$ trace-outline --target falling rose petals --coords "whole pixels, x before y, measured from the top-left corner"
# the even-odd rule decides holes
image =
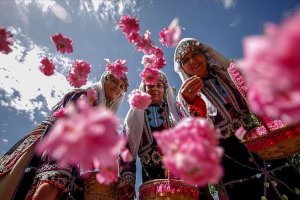
[[[128,41],[132,43],[136,44],[140,41],[141,37],[139,34],[140,33],[132,32],[134,33],[130,33],[127,37]]]
[[[148,67],[152,68],[157,69],[163,68],[166,64],[166,62],[164,58],[164,57],[157,56],[156,54],[152,54],[150,55],[144,55],[142,59],[142,62],[141,63],[145,66],[143,67]]]
[[[106,70],[110,72],[115,78],[119,79],[123,77],[128,71],[128,67],[126,66],[125,65],[127,61],[125,60],[118,59],[114,62],[110,62],[110,60],[109,59],[105,59],[103,60],[107,61],[106,68]]]
[[[119,122],[118,118],[111,111],[104,107],[99,106],[95,107],[90,106],[86,99],[80,98],[75,105],[77,112],[68,112],[68,117],[59,119],[53,126],[49,133],[38,145],[37,150],[40,154],[46,151],[50,151],[50,156],[62,164],[76,165],[78,164],[83,166],[84,170],[93,170],[93,168],[101,166],[106,168],[115,167],[118,152],[123,148],[120,144],[124,144],[121,137],[116,132]],[[94,166],[90,164],[94,162]],[[73,106],[72,111],[74,108],[74,103]],[[95,163],[97,160],[97,166]]]
[[[132,109],[145,109],[150,105],[151,101],[151,95],[148,94],[138,89],[136,89],[132,91],[131,92],[128,96],[128,101]]]
[[[157,82],[160,76],[160,75],[157,69],[154,69],[147,67],[146,68],[145,67],[141,73],[140,74],[141,79],[142,77],[142,82],[147,85],[155,85]]]
[[[7,31],[5,28],[0,26],[0,52],[4,53],[5,54],[10,54],[8,53],[12,52],[12,48],[11,47],[13,44],[12,36],[14,36],[10,33],[12,32]]]
[[[153,46],[154,44],[151,39],[151,32],[147,30],[145,34],[144,33],[143,37],[138,38],[140,39],[135,43],[136,49],[137,51],[141,51],[145,53],[146,54],[151,54],[153,50],[154,46]]]
[[[247,95],[247,99],[250,109],[257,114],[263,116],[268,116],[274,119],[281,119],[289,124],[299,120],[300,116],[300,59],[300,10],[289,17],[279,26],[270,23],[265,25],[265,35],[253,36],[245,38],[243,42],[244,50],[244,58],[238,61],[238,66],[245,75],[246,81],[249,87]],[[276,80],[276,84],[274,84],[274,80]]]
[[[179,26],[178,19],[178,18],[173,19],[173,20],[168,28],[164,28],[159,34],[159,41],[160,41],[162,45],[166,45],[168,47],[175,47],[178,43],[180,40],[181,30]]]
[[[204,118],[185,118],[177,124],[174,128],[154,133],[154,136],[163,154],[163,160],[164,164],[170,171],[170,172],[184,181],[191,184],[195,184],[199,186],[203,186],[209,183],[217,183],[223,174],[223,170],[221,164],[222,149],[218,145],[219,131],[214,129],[213,124]]]
[[[91,65],[88,63],[84,61],[80,60],[75,60],[69,73],[67,77],[68,82],[69,80],[70,85],[78,88],[87,83],[87,79],[89,74],[91,70]]]
[[[138,33],[140,29],[138,20],[134,17],[131,17],[127,15],[121,17],[118,23],[118,25],[122,32],[127,36],[128,36],[133,33]]]
[[[64,53],[62,54],[68,53],[68,54],[73,52],[72,39],[68,37],[64,36],[60,33],[54,35],[53,36],[52,34],[51,39],[55,45],[56,49],[62,53]]]
[[[47,57],[43,58],[40,62],[42,65],[40,66],[40,70],[44,75],[49,76],[53,75],[54,74],[55,66],[54,62],[48,58]]]
[[[146,67],[155,68],[154,65],[156,58],[157,57],[153,54],[149,55],[145,55],[143,56],[141,64],[145,65],[143,66]]]

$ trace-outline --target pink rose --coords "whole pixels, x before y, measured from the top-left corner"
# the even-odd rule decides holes
[[[71,86],[77,87],[81,87],[81,86],[86,84],[87,82],[88,74],[90,73],[91,69],[91,68],[90,64],[84,61],[80,60],[75,60],[69,73],[67,77],[67,81],[68,80]]]
[[[154,69],[147,67],[146,68],[145,67],[141,73],[140,72],[140,77],[141,77],[144,84],[149,85],[155,85],[158,80],[160,76],[160,75],[157,69]]]
[[[178,43],[180,39],[181,31],[180,26],[179,28],[178,20],[177,18],[173,19],[173,20],[168,28],[164,28],[159,34],[160,39],[159,39],[162,45],[166,45],[168,47],[175,47]]]
[[[127,15],[123,16],[122,16],[119,21],[118,24],[119,27],[124,34],[128,36],[132,33],[138,33],[140,28],[139,29],[139,24],[137,19],[135,17],[131,17]]]
[[[8,54],[13,51],[12,50],[10,46],[14,45],[13,44],[12,36],[14,36],[10,33],[12,32],[7,31],[5,28],[0,26],[0,52],[5,53],[3,54]]]
[[[219,130],[215,130],[212,123],[203,118],[186,118],[179,122],[174,128],[154,133],[154,136],[163,154],[163,160],[164,164],[170,171],[173,174],[189,184],[195,184],[201,186],[217,183],[223,174],[223,170],[221,164],[222,149],[218,145]]]
[[[132,91],[131,92],[128,96],[128,101],[132,109],[145,109],[150,105],[151,101],[151,96],[148,94],[140,90],[136,89]]]
[[[39,62],[43,65],[40,66],[40,70],[44,75],[49,76],[53,75],[54,73],[55,65],[51,59],[50,61],[50,59],[46,57],[44,58]]]
[[[106,68],[106,70],[110,72],[115,78],[119,79],[123,77],[128,71],[128,67],[125,65],[127,61],[125,60],[118,59],[114,62],[110,62],[109,58],[104,60],[107,61]]]
[[[64,54],[65,53],[71,53],[73,52],[72,39],[68,37],[64,36],[60,33],[54,35],[53,36],[52,34],[51,39],[55,45],[55,46],[57,50],[58,51],[59,51]]]
[[[40,154],[45,151],[49,151],[52,158],[56,159],[61,164],[76,165],[80,165],[83,171],[85,171],[102,168],[104,171],[100,170],[101,175],[105,180],[102,181],[106,183],[115,177],[112,173],[112,169],[116,169],[116,165],[118,153],[123,147],[125,143],[121,137],[116,132],[119,122],[118,118],[109,110],[104,107],[99,106],[95,107],[90,106],[90,105],[84,97],[78,100],[76,105],[70,104],[66,107],[68,115],[68,118],[60,118],[53,126],[49,133],[38,145],[37,150]],[[108,176],[105,171],[109,174]]]
[[[280,27],[274,24],[267,24],[265,27],[265,35],[257,36],[251,36],[244,39],[243,43],[245,56],[238,63],[241,70],[244,74],[249,88],[247,96],[248,103],[251,110],[261,116],[268,116],[274,119],[281,119],[289,123],[299,120],[300,116],[300,53],[299,55],[300,49],[300,9],[296,14],[288,17]]]

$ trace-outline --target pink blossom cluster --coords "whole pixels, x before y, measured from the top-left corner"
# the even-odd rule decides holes
[[[110,62],[109,58],[104,60],[107,61],[106,68],[107,71],[111,72],[111,73],[115,78],[119,79],[123,77],[128,71],[128,67],[126,66],[125,65],[127,61],[125,60],[118,59],[114,62]]]
[[[145,109],[150,105],[151,101],[151,96],[148,94],[138,89],[136,89],[132,91],[131,92],[128,96],[128,101],[132,109]]]
[[[159,35],[159,39],[162,45],[166,45],[168,47],[176,47],[176,46],[180,40],[181,32],[181,30],[179,26],[178,19],[179,18],[175,18],[171,23],[169,27],[165,28],[161,31],[160,31]]]
[[[45,151],[49,151],[51,156],[61,164],[66,165],[79,165],[83,171],[99,169],[101,173],[97,175],[98,182],[109,183],[117,180],[118,174],[117,154],[123,147],[125,143],[123,139],[116,132],[119,121],[117,117],[109,110],[104,107],[99,106],[93,107],[89,104],[85,98],[80,98],[76,104],[70,104],[66,107],[67,117],[59,118],[52,128],[49,133],[38,145],[37,150],[40,154]]]
[[[171,173],[188,183],[203,186],[209,183],[217,183],[223,174],[223,169],[221,166],[221,159],[223,151],[218,145],[219,130],[215,130],[212,124],[206,118],[185,118],[177,124],[174,128],[154,133],[154,136],[163,154],[163,161],[165,166],[169,169]]]
[[[73,52],[72,39],[68,37],[64,36],[60,33],[56,33],[58,34],[53,35],[50,37],[54,44],[55,44],[57,51],[59,51],[64,54],[65,53],[71,53]]]
[[[149,68],[150,67],[145,67],[141,73],[140,72],[140,77],[141,77],[144,84],[149,85],[155,85],[155,84],[159,79],[160,75],[157,69]]]
[[[146,69],[148,67],[154,69],[158,69],[163,68],[166,64],[166,62],[163,56],[163,52],[161,48],[157,47],[154,47],[156,48],[151,50],[153,50],[153,54],[145,54],[142,59],[142,63]]]
[[[13,44],[12,36],[14,36],[10,33],[12,32],[7,31],[5,28],[0,26],[0,52],[5,53],[3,54],[8,54],[13,51],[12,50],[10,46],[14,45]]]
[[[118,24],[118,25],[121,30],[125,35],[129,42],[133,43],[135,46],[137,51],[141,51],[145,53],[145,58],[142,62],[145,66],[144,70],[142,71],[140,75],[144,83],[146,83],[143,71],[150,67],[152,68],[152,70],[147,72],[148,74],[156,71],[157,73],[158,69],[163,68],[166,64],[162,49],[154,45],[153,41],[151,39],[151,32],[147,30],[144,35],[140,35],[139,30],[139,25],[138,21],[135,17],[131,17],[127,15],[126,16],[122,16]],[[152,84],[154,83],[149,83]]]
[[[48,58],[47,57],[43,58],[40,62],[42,65],[40,66],[40,70],[44,75],[49,76],[53,75],[54,74],[55,66],[54,62]]]
[[[243,42],[244,48],[244,58],[238,62],[241,70],[245,75],[249,88],[247,95],[249,106],[253,112],[263,116],[265,115],[275,119],[281,119],[289,123],[300,119],[300,114],[300,44],[300,9],[299,11],[285,20],[281,26],[278,26],[274,24],[266,24],[265,29],[265,34],[258,36],[252,36],[245,38]]]
[[[81,86],[86,84],[87,82],[88,74],[90,73],[91,69],[91,65],[88,63],[84,61],[80,60],[75,60],[69,73],[67,77],[67,81],[68,80],[71,86],[77,87],[81,87]]]

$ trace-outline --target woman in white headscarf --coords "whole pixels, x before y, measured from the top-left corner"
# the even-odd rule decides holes
[[[128,163],[123,162],[121,161],[120,173],[119,200],[126,200],[134,199],[134,194],[136,171],[136,160],[138,155],[140,159],[142,168],[142,178],[143,182],[155,179],[163,179],[167,178],[166,170],[162,163],[161,156],[162,156],[155,139],[152,134],[154,131],[158,131],[172,127],[177,122],[179,117],[172,88],[168,82],[166,75],[160,71],[160,77],[158,81],[154,86],[141,83],[139,89],[151,95],[151,103],[148,108],[144,110],[138,109],[130,109],[125,119],[125,124],[124,131],[128,138],[129,148],[133,156],[133,161]]]
[[[49,116],[43,121],[33,130],[17,143],[5,154],[0,159],[0,200],[23,199],[45,199],[49,200],[60,199],[64,199],[68,198],[68,193],[75,188],[70,187],[75,185],[71,184],[79,175],[78,170],[67,166],[61,166],[49,159],[48,155],[38,156],[34,155],[35,147],[38,141],[42,139],[46,135],[56,119],[53,115],[55,111],[66,106],[70,102],[74,102],[80,97],[87,94],[87,89],[77,89],[66,94],[62,100],[54,106]],[[124,98],[125,92],[128,87],[128,81],[126,75],[120,79],[115,78],[113,75],[106,71],[102,75],[99,82],[91,86],[97,93],[98,99],[96,99],[93,105],[104,105],[116,113]]]
[[[220,128],[222,136],[220,142],[224,150],[223,166],[226,173],[218,186],[211,186],[214,199],[224,200],[257,199],[282,199],[286,195],[291,199],[299,199],[294,190],[295,186],[299,188],[300,182],[294,181],[293,180],[299,179],[299,171],[293,169],[291,161],[284,159],[268,162],[260,159],[255,155],[248,151],[246,147],[236,138],[234,134],[237,129],[242,126],[248,131],[258,126],[258,120],[249,110],[246,102],[234,83],[228,71],[231,62],[214,49],[194,38],[185,38],[180,41],[176,48],[174,56],[174,69],[179,75],[182,81],[182,85],[179,91],[178,100],[181,110],[188,116],[193,116],[197,115],[197,108],[203,106],[198,104],[200,96],[204,101],[208,111],[208,115],[216,127]]]

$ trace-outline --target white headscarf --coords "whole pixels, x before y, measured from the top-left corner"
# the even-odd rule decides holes
[[[126,118],[125,119],[125,131],[128,138],[130,149],[134,159],[137,157],[140,145],[143,132],[144,122],[144,110],[138,109],[130,109],[127,114]],[[167,104],[169,112],[169,116],[172,122],[176,123],[179,119],[178,112],[176,107],[176,103],[173,92],[172,88],[168,82],[166,74],[161,71],[159,71],[160,75],[166,80],[165,91],[163,99]],[[139,87],[139,89],[145,92],[145,86],[142,82]]]
[[[207,61],[210,66],[215,65],[217,65],[221,67],[228,68],[230,63],[231,62],[218,52],[204,43],[200,42],[196,39],[192,38],[183,38],[178,44],[175,50],[174,57],[174,69],[179,75],[183,83],[184,81],[190,77],[183,69],[177,59],[179,53],[182,56],[186,53],[191,50],[197,50],[192,48],[191,47],[193,46],[198,49],[205,53],[206,57],[207,57]],[[209,116],[213,116],[217,115],[217,110],[216,108],[203,93],[200,92],[199,94],[206,104],[208,113]],[[186,43],[189,42],[194,44],[190,45]]]
[[[105,71],[101,76],[100,81],[99,81],[90,87],[97,91],[98,97],[97,102],[98,106],[99,104],[106,105],[106,100],[104,88],[104,83],[106,82],[107,78],[110,74],[108,71]],[[121,95],[121,96],[114,100],[113,101],[108,107],[115,113],[119,110],[118,109],[122,103],[125,95],[125,93],[124,91]]]

